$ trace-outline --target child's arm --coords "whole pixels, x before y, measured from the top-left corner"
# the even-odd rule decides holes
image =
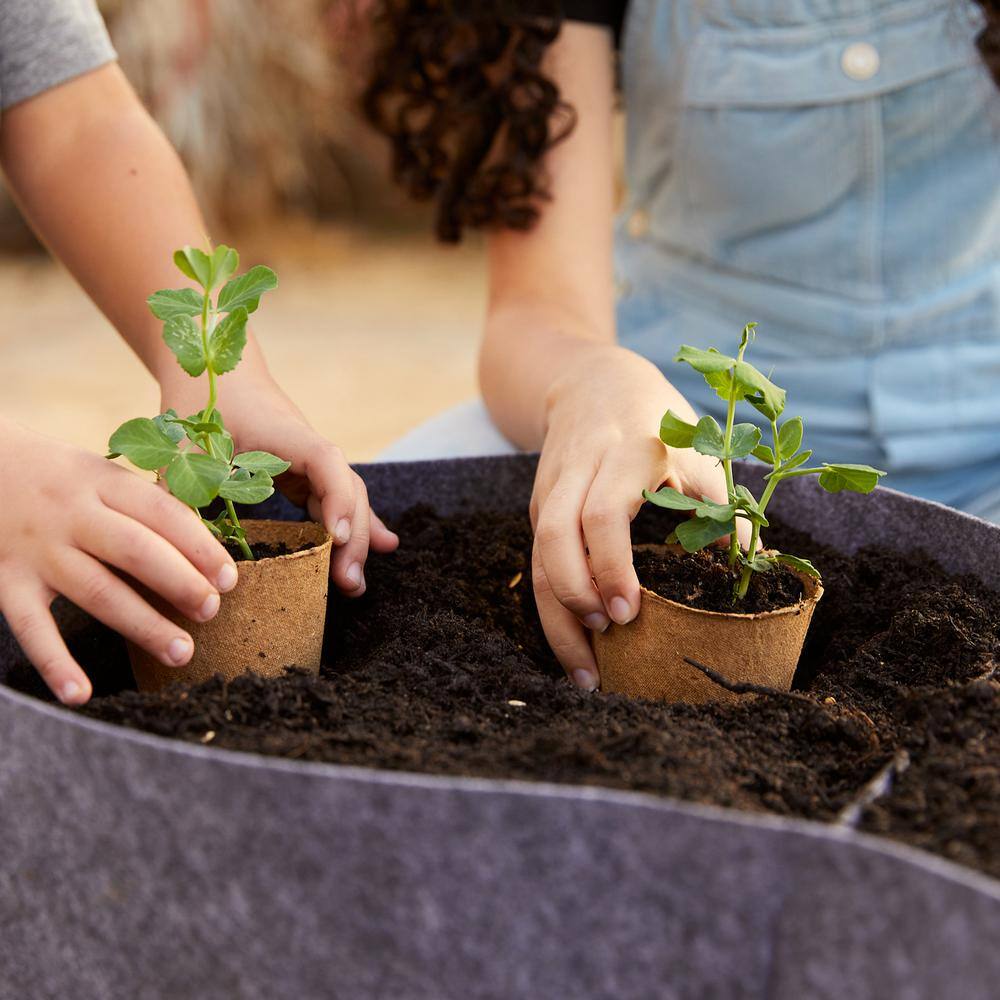
[[[692,450],[666,450],[656,436],[660,419],[668,407],[690,420],[696,419],[690,407],[653,364],[616,345],[612,275],[613,176],[612,171],[612,50],[610,33],[601,28],[568,23],[550,50],[544,67],[578,115],[576,129],[546,156],[552,196],[531,232],[502,231],[490,238],[491,299],[480,362],[481,386],[492,415],[504,433],[523,448],[542,450],[531,506],[536,533],[533,563],[536,600],[548,640],[568,673],[584,688],[597,685],[597,667],[580,621],[599,631],[613,620],[627,622],[639,611],[639,584],[632,566],[629,523],[640,508],[642,488],[657,489],[664,481],[693,495],[724,499],[726,492],[722,472]]]
[[[183,405],[182,394],[189,390],[161,336],[161,325],[149,312],[144,299],[155,289],[177,285],[172,259],[173,250],[186,244],[200,246],[206,243],[205,227],[183,166],[116,65],[105,65],[6,110],[0,128],[0,161],[25,215],[55,255],[62,260],[159,381],[167,405]],[[292,461],[292,484],[333,534],[338,546],[331,572],[336,583],[349,594],[364,592],[363,568],[370,542],[379,551],[393,548],[397,539],[370,513],[364,486],[337,448],[312,429],[271,378],[259,348],[250,337],[240,369],[220,380],[220,406],[240,448],[272,450]]]

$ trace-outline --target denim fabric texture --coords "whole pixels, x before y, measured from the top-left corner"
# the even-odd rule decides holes
[[[981,15],[968,0],[631,0],[625,27],[622,64],[627,120],[627,205],[617,226],[620,341],[654,361],[699,410],[721,417],[724,405],[694,373],[671,361],[680,343],[731,350],[745,321],[761,323],[750,359],[789,391],[789,412],[805,418],[808,443],[820,459],[872,463],[890,471],[886,484],[1000,520],[1000,97],[973,46]]]

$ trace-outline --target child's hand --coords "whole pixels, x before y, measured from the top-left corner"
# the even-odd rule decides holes
[[[347,596],[361,596],[365,590],[364,568],[369,549],[382,553],[394,551],[400,541],[370,509],[366,486],[360,477],[351,469],[341,450],[313,429],[260,363],[251,360],[246,369],[224,375],[218,382],[218,406],[236,443],[237,451],[266,450],[292,463],[289,471],[275,479],[275,486],[294,502],[306,507],[312,519],[323,524],[333,537],[335,548],[331,564],[331,578]],[[176,374],[168,371],[161,379],[162,411],[172,407],[182,416],[198,411],[204,404],[204,389],[178,369]]]
[[[90,698],[91,684],[62,641],[49,607],[59,593],[169,666],[182,666],[190,660],[194,646],[189,634],[156,611],[115,570],[125,573],[165,599],[187,618],[200,623],[214,617],[220,605],[220,594],[234,587],[239,577],[233,560],[189,508],[160,487],[99,456],[34,433],[0,419],[0,460],[7,474],[0,476],[0,609],[16,639],[55,695],[65,704],[80,705]]]
[[[545,634],[556,656],[577,685],[592,690],[600,681],[585,627],[600,632],[612,621],[625,624],[639,614],[640,586],[632,564],[630,524],[642,504],[642,489],[656,490],[665,483],[691,496],[725,500],[727,492],[721,464],[690,449],[667,449],[657,437],[660,420],[668,407],[692,422],[697,419],[689,405],[652,364],[627,351],[615,348],[587,355],[560,380],[549,394],[547,428],[530,505],[534,530],[533,579],[537,606]]]

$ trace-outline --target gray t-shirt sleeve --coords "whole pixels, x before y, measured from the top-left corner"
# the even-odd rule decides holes
[[[0,0],[0,108],[7,108],[77,76],[114,60],[116,56],[95,0]]]

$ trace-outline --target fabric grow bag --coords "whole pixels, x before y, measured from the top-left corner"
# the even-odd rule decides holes
[[[1000,883],[922,852],[843,829],[600,789],[414,775],[268,758],[181,743],[88,720],[0,685],[0,1000],[150,1000],[164,998],[403,1000],[709,998],[992,998],[1000,981]],[[1000,529],[940,506],[879,489],[873,497],[827,494],[804,478],[787,483],[773,505],[783,518],[847,553],[872,542],[900,549],[928,538],[949,540],[941,556],[953,572],[973,572],[1000,590],[1000,562],[982,556],[1000,551]],[[519,457],[361,467],[380,509],[390,514],[421,501],[447,512],[465,504],[501,508],[527,504],[535,461]],[[69,638],[84,643],[94,624],[71,608],[60,613]],[[22,656],[0,622],[0,682]]]

